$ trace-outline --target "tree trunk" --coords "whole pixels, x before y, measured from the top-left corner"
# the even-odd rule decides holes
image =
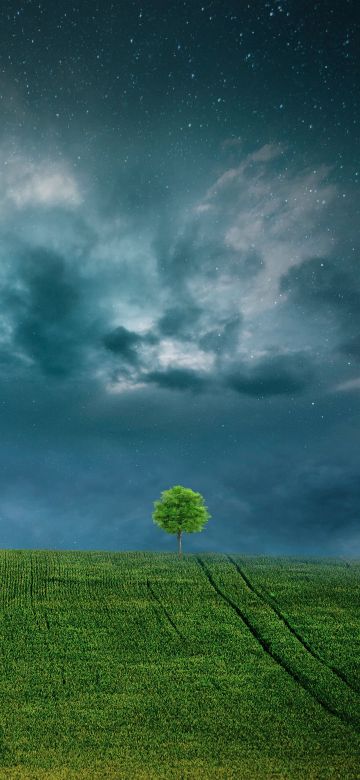
[[[182,556],[181,538],[182,531],[180,530],[177,535],[178,537],[178,542],[179,558],[183,557]]]

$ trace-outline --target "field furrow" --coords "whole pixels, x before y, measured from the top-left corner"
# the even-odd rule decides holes
[[[252,598],[242,598],[242,608],[239,607],[239,594],[235,602],[227,593],[232,587],[228,582],[225,587],[220,588],[211,570],[198,555],[196,557],[209,582],[216,591],[236,613],[259,643],[265,652],[280,666],[329,713],[351,726],[360,734],[360,711],[357,698],[353,697],[351,691],[343,692],[339,687],[334,691],[335,684],[332,673],[329,680],[329,670],[318,663],[313,657],[310,661],[308,652],[300,643],[300,647],[296,647],[291,639],[297,639],[291,635],[287,638],[283,636],[282,627],[279,620],[277,626],[263,611],[259,611],[258,598],[255,593],[251,591]],[[243,597],[247,591],[242,591]]]
[[[315,559],[307,560],[287,558],[268,558],[233,555],[234,560],[241,561],[241,567],[256,585],[256,588],[284,614],[293,627],[328,666],[336,669],[354,691],[360,692],[360,640],[359,617],[360,593],[360,564],[356,561],[351,562],[338,559]]]
[[[149,592],[152,598],[160,607],[161,612],[164,614],[168,622],[169,622],[173,629],[180,638],[183,643],[186,643],[187,641],[186,637],[184,637],[162,602],[159,597],[155,594],[154,588],[150,583],[149,579],[147,579],[146,584]]]
[[[294,627],[279,608],[274,600],[263,590],[257,589],[253,582],[252,582],[236,560],[231,556],[227,554],[227,558],[234,566],[247,587],[266,604],[271,608],[288,629],[293,636],[301,643],[305,650],[311,654],[316,660],[321,662],[356,694],[360,693],[359,688],[347,679],[346,675],[329,662],[314,649]]]

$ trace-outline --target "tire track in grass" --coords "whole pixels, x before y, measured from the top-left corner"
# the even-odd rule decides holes
[[[181,639],[183,644],[189,645],[188,640],[183,635],[180,631],[175,623],[167,611],[160,599],[155,593],[150,583],[149,579],[146,579],[146,586],[152,597],[159,605],[162,611],[165,615],[172,627]]]
[[[358,733],[360,733],[360,727],[358,722],[350,715],[327,701],[314,690],[308,678],[303,675],[298,671],[291,667],[289,663],[270,647],[261,634],[248,617],[231,598],[221,591],[213,578],[211,573],[198,554],[195,558],[200,566],[203,570],[207,579],[216,592],[236,613],[263,649],[270,657],[277,664],[299,685],[328,713],[336,717],[347,725],[349,725]]]
[[[265,597],[264,593],[256,588],[248,577],[233,558],[229,554],[225,555],[234,566],[248,588],[270,608],[285,625],[293,636],[298,640],[308,653],[310,653],[314,658],[325,666],[333,673],[352,691],[357,695],[359,695],[359,690],[349,682],[346,676],[338,669],[325,661],[325,659],[319,654],[311,646],[291,624],[271,598]]]
[[[147,588],[150,593],[152,597],[159,605],[161,609],[165,614],[168,620],[174,629],[181,639],[183,644],[188,647],[192,646],[191,645],[190,641],[182,634],[169,614],[166,609],[159,597],[155,593],[150,583],[149,579],[146,579]],[[211,677],[211,683],[216,689],[222,693],[224,692],[224,688],[215,680]]]

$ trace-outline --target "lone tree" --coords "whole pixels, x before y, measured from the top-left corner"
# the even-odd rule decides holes
[[[161,494],[161,499],[154,502],[154,511],[152,515],[153,520],[157,525],[170,534],[177,534],[178,543],[179,559],[182,555],[181,540],[183,532],[191,533],[201,531],[204,525],[211,517],[205,505],[204,500],[201,494],[183,486],[177,485],[168,490],[164,490]]]

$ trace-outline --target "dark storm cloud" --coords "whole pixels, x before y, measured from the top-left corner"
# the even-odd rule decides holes
[[[315,371],[309,356],[303,353],[293,354],[274,354],[246,363],[242,361],[233,362],[231,368],[227,368],[219,375],[215,369],[202,374],[190,369],[173,368],[161,371],[151,371],[144,375],[143,381],[156,384],[161,387],[180,390],[190,390],[197,392],[208,390],[214,390],[222,385],[244,395],[263,398],[269,396],[287,395],[292,396],[300,394],[310,388],[314,379]],[[229,342],[228,346],[234,347],[232,329],[237,336],[238,321],[236,319],[234,323],[230,323],[228,336]],[[222,334],[216,332],[206,335],[209,339],[208,348],[216,353],[216,337]],[[221,350],[222,353],[227,350],[226,340]]]
[[[19,264],[19,271],[16,288],[5,293],[4,300],[5,306],[10,310],[14,323],[12,349],[22,351],[44,374],[63,376],[71,374],[80,357],[79,342],[81,338],[79,331],[79,310],[81,306],[79,284],[70,274],[64,258],[57,253],[40,247],[23,252],[18,260]]]
[[[144,350],[138,349],[144,347],[146,356],[146,346],[157,346],[159,342],[159,338],[157,334],[152,331],[142,334],[129,330],[123,326],[119,326],[114,329],[103,336],[103,342],[104,346],[114,357],[113,377],[119,377],[116,367],[119,358],[121,363],[125,362],[136,369],[140,369],[144,361]]]
[[[240,365],[227,373],[225,381],[227,385],[238,393],[256,397],[263,397],[277,395],[296,395],[303,392],[310,384],[313,372],[309,358],[303,354],[288,355],[281,354],[279,355],[271,355],[258,360],[252,364]]]
[[[172,368],[162,371],[150,371],[144,376],[144,380],[148,383],[154,384],[162,388],[173,390],[190,391],[198,393],[211,386],[211,379],[207,376],[203,376],[194,370],[183,368]]]
[[[103,341],[106,348],[116,355],[121,357],[123,360],[136,365],[139,363],[139,356],[136,350],[138,345],[143,341],[139,334],[130,331],[122,326],[118,326],[118,327],[104,336]]]

